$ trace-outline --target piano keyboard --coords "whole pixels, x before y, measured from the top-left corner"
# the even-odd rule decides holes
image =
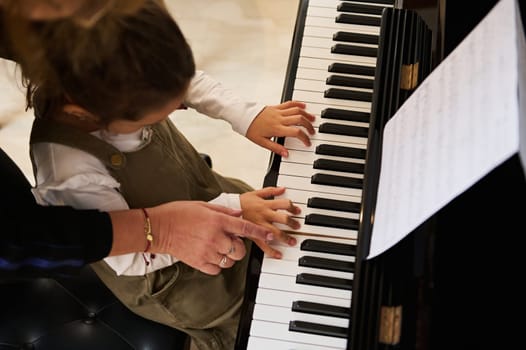
[[[300,40],[297,61],[287,78],[293,88],[285,92],[283,100],[293,99],[306,102],[308,111],[316,116],[316,133],[311,139],[312,145],[306,148],[298,139],[286,138],[283,144],[289,149],[290,157],[281,159],[276,182],[264,184],[287,187],[284,197],[291,200],[303,210],[297,218],[303,225],[295,232],[299,243],[294,247],[278,246],[284,257],[280,260],[263,257],[247,344],[247,349],[345,349],[348,343],[353,277],[367,142],[381,14],[384,7],[392,7],[394,0],[344,1],[332,0],[300,1],[299,18],[304,19],[303,30]],[[282,230],[291,231],[290,227],[280,226]]]

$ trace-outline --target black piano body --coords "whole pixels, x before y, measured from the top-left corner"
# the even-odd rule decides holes
[[[522,266],[521,234],[526,233],[526,178],[518,156],[513,156],[443,208],[391,249],[372,260],[363,260],[368,251],[378,177],[382,127],[411,92],[401,91],[394,93],[398,100],[382,110],[373,103],[373,114],[376,118],[369,132],[360,224],[346,349],[466,349],[493,348],[504,349],[518,346],[521,342],[521,330],[514,311],[522,308],[522,285],[520,278]],[[429,55],[426,60],[430,70],[451,52],[495,4],[495,0],[477,1],[476,6],[469,7],[457,1],[436,0],[424,1],[404,1],[396,6],[418,14],[432,31],[426,51]],[[259,249],[253,249],[247,279],[246,293],[236,346],[237,350],[246,349],[263,256]],[[301,33],[302,18],[298,17],[283,96],[283,101],[291,98],[290,71],[296,69],[297,61],[297,33]],[[264,185],[275,185],[281,158],[272,155]],[[300,1],[300,14],[306,1]],[[398,61],[404,60],[402,53]]]

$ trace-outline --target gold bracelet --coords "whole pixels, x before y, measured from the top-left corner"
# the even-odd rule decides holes
[[[148,252],[148,251],[151,247],[154,238],[152,234],[151,223],[150,218],[145,208],[141,208],[144,214],[145,218],[144,227],[144,231],[146,236],[147,244],[145,249],[144,252]]]

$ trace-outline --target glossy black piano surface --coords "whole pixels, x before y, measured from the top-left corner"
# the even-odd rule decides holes
[[[315,202],[323,207],[359,215],[358,223],[346,221],[331,232],[354,232],[328,243],[331,239],[321,236],[303,242],[293,254],[297,259],[298,272],[295,283],[327,283],[327,298],[332,295],[340,297],[338,305],[326,306],[299,298],[283,301],[290,304],[290,310],[349,320],[329,326],[313,325],[292,317],[287,324],[288,332],[295,332],[298,343],[275,345],[271,339],[283,330],[269,328],[264,342],[248,345],[253,325],[252,319],[262,271],[288,269],[291,263],[265,262],[260,249],[253,249],[247,279],[246,296],[235,349],[297,348],[302,349],[444,349],[511,348],[510,344],[520,344],[520,331],[513,312],[521,306],[522,285],[520,278],[522,233],[526,233],[526,183],[524,173],[517,155],[509,159],[433,216],[389,251],[370,261],[361,261],[367,253],[375,201],[382,130],[384,124],[411,93],[412,88],[400,89],[401,66],[409,66],[417,60],[420,81],[457,45],[497,2],[484,0],[471,8],[458,2],[441,0],[431,1],[405,0],[401,6],[404,10],[391,9],[378,36],[379,50],[389,52],[380,54],[373,67],[376,77],[371,98],[371,112],[360,108],[351,115],[345,114],[343,128],[356,123],[366,128],[368,134],[365,142],[353,130],[346,134],[362,145],[353,151],[353,159],[361,159],[361,181],[361,198],[357,200],[334,202],[317,197]],[[282,100],[293,98],[299,60],[309,1],[300,1],[297,20]],[[351,272],[351,278],[321,278],[305,271],[312,267]],[[279,156],[272,156],[264,186],[277,184],[282,160]],[[350,11],[376,12],[375,4],[349,9],[355,2],[320,0]],[[361,78],[351,84],[369,84],[370,67],[363,68],[358,61],[354,68],[360,70]],[[343,341],[311,344],[310,340],[315,333]],[[280,299],[279,291],[274,295],[267,290],[263,300]],[[431,31],[416,29],[422,18]],[[339,115],[343,114],[326,105],[324,113]],[[347,40],[348,35],[336,29],[337,40]],[[327,261],[327,249],[335,253],[335,261]],[[350,288],[352,297],[345,304],[346,288]],[[263,284],[273,283],[264,272]],[[279,323],[283,316],[275,315],[275,323]],[[337,148],[339,140],[326,148]],[[351,40],[369,40],[367,36]],[[270,320],[274,309],[269,308]]]

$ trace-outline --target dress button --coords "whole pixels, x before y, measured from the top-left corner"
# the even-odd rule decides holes
[[[110,156],[110,161],[113,166],[121,166],[123,162],[123,157],[119,154],[114,154]]]

